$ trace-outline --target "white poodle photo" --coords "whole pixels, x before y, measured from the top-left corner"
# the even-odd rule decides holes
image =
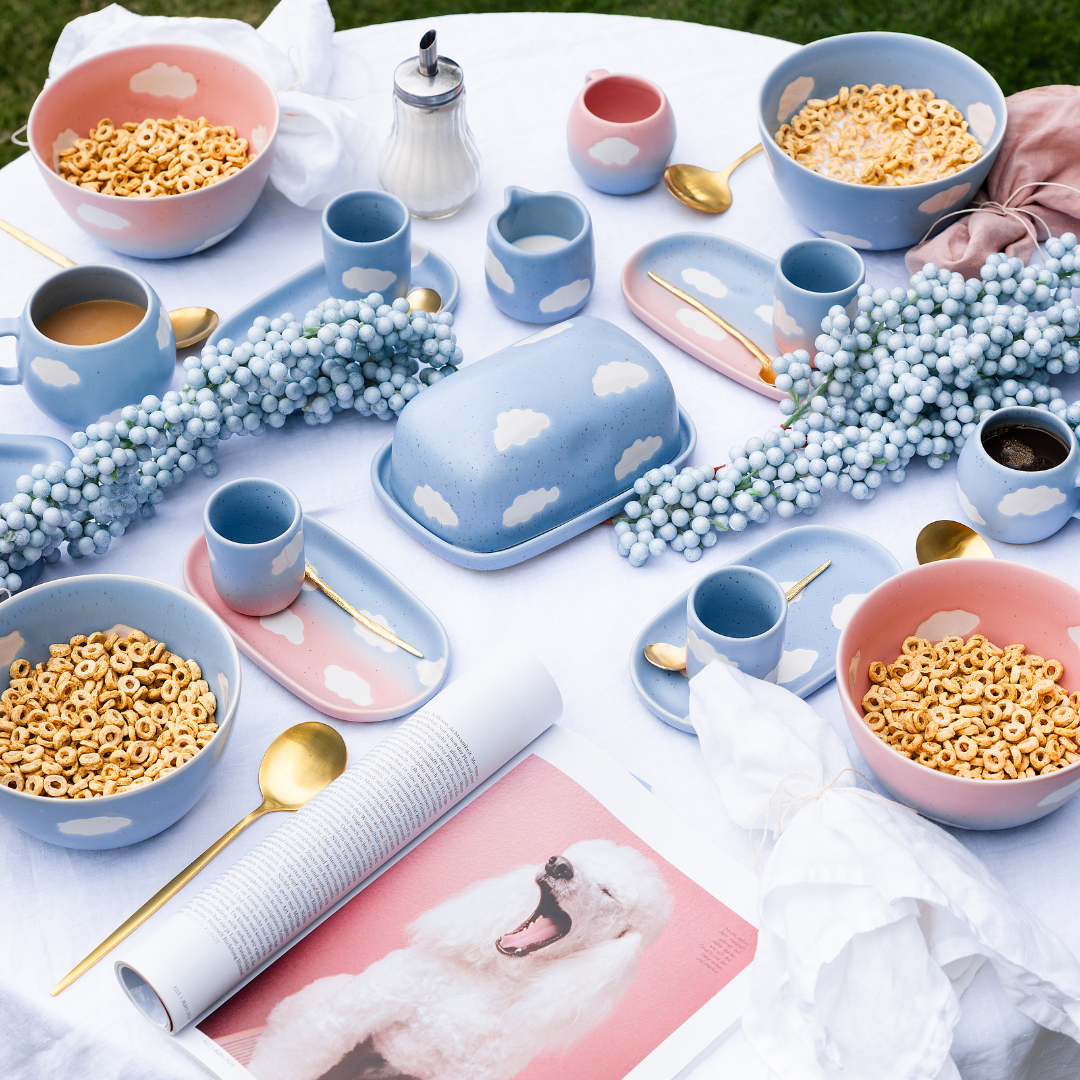
[[[498,878],[483,880],[420,916],[410,927],[411,944],[380,959],[358,975],[340,974],[318,979],[280,1002],[271,1013],[247,1069],[260,1080],[508,1080],[522,1071],[538,1053],[563,1052],[603,1021],[635,980],[642,951],[659,937],[670,916],[670,898],[656,865],[637,850],[598,838],[575,843],[541,867],[522,866]]]

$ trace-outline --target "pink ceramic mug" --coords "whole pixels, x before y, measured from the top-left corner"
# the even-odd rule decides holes
[[[584,180],[595,189],[614,194],[630,194],[646,190],[659,180],[667,164],[676,136],[675,121],[669,102],[661,89],[649,80],[628,74],[611,74],[602,69],[590,72],[570,111],[567,128],[568,149],[571,163]]]

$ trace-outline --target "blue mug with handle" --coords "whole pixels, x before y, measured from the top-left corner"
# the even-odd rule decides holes
[[[0,366],[0,385],[22,384],[33,402],[50,417],[79,429],[147,395],[160,397],[168,388],[176,367],[175,339],[169,316],[155,292],[142,277],[124,269],[102,265],[79,265],[59,271],[40,285],[30,297],[20,317],[0,320],[0,335],[17,338],[17,366]],[[47,317],[69,306],[99,300],[123,301],[145,309],[145,314],[134,328],[110,340],[84,345],[66,344],[46,336],[38,327]]]

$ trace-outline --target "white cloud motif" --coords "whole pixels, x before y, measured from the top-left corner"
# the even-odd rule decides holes
[[[556,486],[549,489],[535,489],[518,496],[504,512],[502,520],[505,527],[511,527],[524,523],[541,511],[544,507],[558,499],[560,492]]]
[[[967,117],[970,128],[984,145],[992,136],[996,127],[996,117],[993,109],[989,104],[978,102],[968,106]]]
[[[486,271],[493,284],[504,292],[511,294],[515,291],[514,281],[501,262],[490,249],[490,247],[486,247],[485,264]]]
[[[615,479],[621,480],[630,473],[638,469],[640,465],[652,458],[656,452],[660,450],[663,440],[657,435],[643,439],[638,439],[624,451],[614,470]]]
[[[810,670],[818,658],[818,652],[808,649],[797,649],[790,651],[784,650],[776,670],[776,683],[782,685],[793,681]]]
[[[160,61],[155,63],[149,68],[132,75],[129,82],[129,89],[134,93],[146,93],[156,96],[183,99],[196,95],[197,89],[197,81],[192,73],[186,72],[177,66],[170,66]]]
[[[364,268],[354,266],[342,274],[342,283],[346,288],[367,294],[373,291],[383,291],[397,281],[397,274],[392,271],[376,268]]]
[[[511,445],[522,445],[534,438],[544,429],[550,426],[550,419],[544,414],[527,408],[525,409],[513,409],[497,414],[497,425],[493,432],[495,446],[498,451],[505,452]]]
[[[831,620],[834,626],[841,631],[845,628],[856,610],[868,594],[848,594],[831,609]]]
[[[458,517],[444,497],[428,485],[416,487],[413,497],[415,503],[430,517],[434,518],[441,524],[447,526],[458,526]]]
[[[644,367],[629,361],[615,361],[598,367],[592,378],[593,395],[602,396],[614,393],[619,394],[630,388],[634,388],[648,380],[648,372]]]
[[[206,250],[220,242],[229,236],[238,226],[234,226],[224,231],[212,236],[201,244],[194,248],[191,254],[199,253]]]
[[[1041,485],[1033,488],[1022,488],[1003,497],[997,507],[998,511],[1007,516],[1015,516],[1019,515],[1032,516],[1042,513],[1066,501],[1066,494],[1055,487]]]
[[[54,171],[59,172],[60,154],[65,150],[72,148],[80,137],[73,129],[69,128],[57,136],[53,144],[53,167]]]
[[[976,629],[980,621],[980,617],[973,613],[960,609],[937,611],[916,628],[915,635],[935,642],[949,636],[957,636],[964,637]]]
[[[303,528],[301,528],[293,538],[286,544],[278,555],[273,559],[272,568],[272,574],[276,576],[293,566],[304,550],[304,541]]]
[[[436,661],[422,660],[417,661],[416,668],[419,679],[423,686],[430,687],[438,684],[442,677],[447,663],[446,656]]]
[[[1075,780],[1064,787],[1052,792],[1043,798],[1036,806],[1040,807],[1051,805],[1061,802],[1069,798],[1080,789],[1080,780]]]
[[[573,326],[573,321],[564,321],[549,327],[535,334],[514,343],[514,347],[533,344],[552,337],[569,329]]]
[[[1070,637],[1077,646],[1080,647],[1080,626],[1075,626],[1073,627],[1069,627],[1067,631]],[[8,663],[9,661],[3,658],[0,663]]]
[[[162,307],[159,314],[159,321],[156,333],[156,337],[159,348],[164,349],[167,347],[172,337],[172,325],[167,311]]]
[[[304,625],[302,619],[288,608],[271,615],[261,617],[259,621],[261,626],[273,633],[285,637],[292,645],[299,645],[303,643],[304,637]]]
[[[754,309],[756,315],[765,323],[771,325],[773,317],[773,305],[763,304]]]
[[[728,335],[722,328],[700,312],[692,307],[680,308],[676,313],[676,317],[680,323],[700,336],[716,341],[723,341]]]
[[[69,385],[77,385],[81,382],[79,375],[67,366],[63,361],[38,356],[31,363],[31,368],[41,380],[49,385],[62,388]]]
[[[723,654],[716,651],[710,643],[698,637],[693,628],[687,627],[687,648],[699,662],[706,665],[715,660],[735,668],[739,667],[737,662],[729,659]]]
[[[130,222],[118,215],[89,204],[84,203],[79,205],[76,211],[79,217],[90,224],[114,230],[120,230],[129,226]]]
[[[624,166],[634,159],[640,152],[640,148],[622,137],[608,137],[593,145],[588,151],[589,155],[603,164]]]
[[[794,79],[785,89],[778,103],[777,120],[783,122],[809,95],[815,84],[813,77],[805,75]]]
[[[373,700],[371,694],[369,684],[353,671],[346,670],[336,665],[329,665],[324,672],[324,682],[327,689],[341,697],[361,706],[371,705]]]
[[[429,248],[421,244],[413,242],[411,246],[411,265],[414,269],[429,255]]]
[[[21,634],[16,630],[0,638],[0,666],[7,666],[17,657],[24,644],[24,640]]]
[[[701,292],[716,298],[722,298],[728,294],[728,288],[716,277],[707,271],[691,268],[687,268],[680,273],[684,282],[696,288]]]
[[[872,242],[867,240],[852,236],[831,231],[822,231],[820,235],[825,238],[834,240],[838,242],[846,244],[854,248],[868,249],[872,247]]]
[[[789,337],[803,334],[804,330],[787,311],[779,297],[776,297],[772,311],[772,321],[774,326],[779,329],[781,333]]]
[[[385,652],[390,653],[397,651],[399,647],[369,629],[355,619],[353,619],[353,631],[367,643]],[[373,614],[369,611],[360,608],[361,613],[376,623],[393,632],[385,615]]]
[[[538,306],[540,311],[548,314],[566,309],[578,304],[588,296],[592,286],[591,280],[587,278],[582,278],[559,288],[541,299]]]
[[[58,828],[61,833],[66,835],[89,836],[101,835],[115,832],[132,823],[132,819],[118,816],[102,816],[98,817],[75,820],[59,823]]]
[[[920,203],[918,209],[924,212],[933,213],[947,208],[967,194],[971,187],[970,182],[953,186],[936,194]]]
[[[956,491],[962,508],[964,512],[969,519],[983,525],[987,524],[977,509],[971,502],[961,488],[958,481],[956,483]]]
[[[249,140],[249,144],[256,154],[262,151],[267,144],[269,136],[268,132],[265,126],[260,124],[255,126],[251,129]]]

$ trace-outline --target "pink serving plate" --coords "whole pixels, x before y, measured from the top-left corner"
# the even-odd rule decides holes
[[[298,598],[283,612],[260,618],[234,612],[219,598],[212,581],[205,538],[201,533],[188,550],[183,570],[186,589],[224,620],[239,649],[295,695],[329,717],[360,723],[390,719],[415,711],[437,692],[446,676],[449,658],[446,632],[430,610],[374,560],[330,528],[310,516],[304,516],[305,558],[320,576],[358,610],[386,626],[425,655],[421,661],[362,627],[325,595],[306,582]]]

